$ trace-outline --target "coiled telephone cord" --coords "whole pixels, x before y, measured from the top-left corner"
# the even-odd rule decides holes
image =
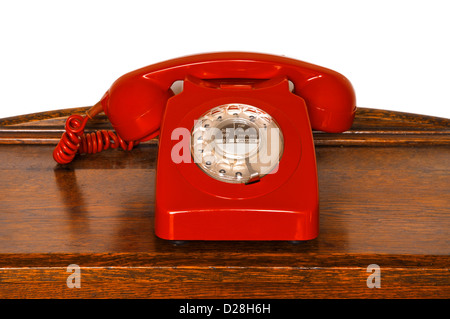
[[[84,133],[84,129],[88,120],[92,117],[88,110],[86,118],[80,115],[73,115],[68,118],[65,125],[65,131],[60,140],[53,153],[53,157],[55,161],[61,164],[66,164],[72,161],[76,154],[94,154],[106,150],[110,148],[114,149],[120,147],[125,150],[130,150],[140,142],[136,141],[126,142],[116,133],[110,130],[101,130],[89,133]]]

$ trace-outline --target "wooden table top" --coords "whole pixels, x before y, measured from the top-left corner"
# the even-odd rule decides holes
[[[52,158],[52,152],[62,133],[64,121],[68,114],[85,112],[85,107],[0,119],[0,298],[450,298],[449,264],[450,190],[450,120],[397,112],[359,108],[352,130],[341,134],[314,133],[318,169],[320,197],[320,233],[317,239],[295,244],[286,242],[194,241],[179,246],[154,236],[154,184],[158,146],[157,139],[139,145],[134,151],[110,150],[98,154],[81,156],[66,166],[57,165]],[[70,274],[67,267],[74,264],[81,268],[81,288],[68,288],[66,281]],[[368,266],[373,264],[380,266],[380,288],[368,288]],[[100,115],[87,129],[110,127],[105,117]]]

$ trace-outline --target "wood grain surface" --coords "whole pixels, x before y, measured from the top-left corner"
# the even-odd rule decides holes
[[[269,241],[260,242],[196,241],[180,245],[157,238],[154,234],[154,184],[158,146],[156,138],[132,151],[112,150],[97,154],[80,156],[72,163],[62,166],[53,161],[51,154],[62,132],[65,117],[73,112],[84,113],[86,107],[28,115],[0,120],[0,298],[450,298],[449,264],[450,190],[450,120],[381,110],[359,109],[352,130],[341,134],[314,133],[319,179],[320,201],[320,234],[316,240],[297,243]],[[367,267],[372,264],[380,265],[381,273],[381,288],[367,287]],[[66,268],[72,264],[81,266],[81,288],[68,288],[66,281],[70,273]],[[88,127],[93,130],[110,126],[105,118],[101,116]]]

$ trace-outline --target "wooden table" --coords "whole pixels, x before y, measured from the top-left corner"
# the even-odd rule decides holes
[[[66,116],[73,113],[83,113],[87,108],[77,108],[9,118],[0,121],[0,298],[450,298],[449,266],[450,190],[450,120],[396,112],[359,108],[352,130],[341,134],[314,133],[318,167],[320,195],[320,234],[317,239],[296,244],[285,242],[190,242],[179,246],[154,236],[154,184],[158,140],[153,140],[130,152],[109,150],[99,154],[80,156],[69,165],[59,166],[52,160],[52,152],[61,135]],[[374,264],[380,267],[380,288],[367,288],[368,266]],[[105,117],[100,116],[88,129],[110,127]],[[69,288],[66,281],[77,273],[81,288]],[[67,269],[69,265],[79,265],[79,273]]]

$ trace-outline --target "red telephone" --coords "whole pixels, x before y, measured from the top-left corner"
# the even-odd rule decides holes
[[[126,74],[116,80],[100,101],[88,111],[85,117],[78,115],[70,116],[66,123],[66,130],[54,152],[54,159],[61,164],[70,162],[77,153],[92,153],[120,145],[125,149],[130,149],[136,144],[159,135],[159,146],[156,182],[155,231],[158,237],[170,240],[279,240],[296,241],[313,239],[318,235],[319,223],[317,174],[312,129],[328,132],[341,132],[350,128],[356,111],[354,91],[349,81],[343,76],[331,70],[289,58],[264,54],[237,52],[222,52],[188,56],[151,65]],[[83,134],[86,121],[102,111],[107,115],[117,133],[107,132]],[[175,96],[171,88],[174,81],[184,81],[183,91]],[[290,81],[294,86],[293,92],[289,87]]]

